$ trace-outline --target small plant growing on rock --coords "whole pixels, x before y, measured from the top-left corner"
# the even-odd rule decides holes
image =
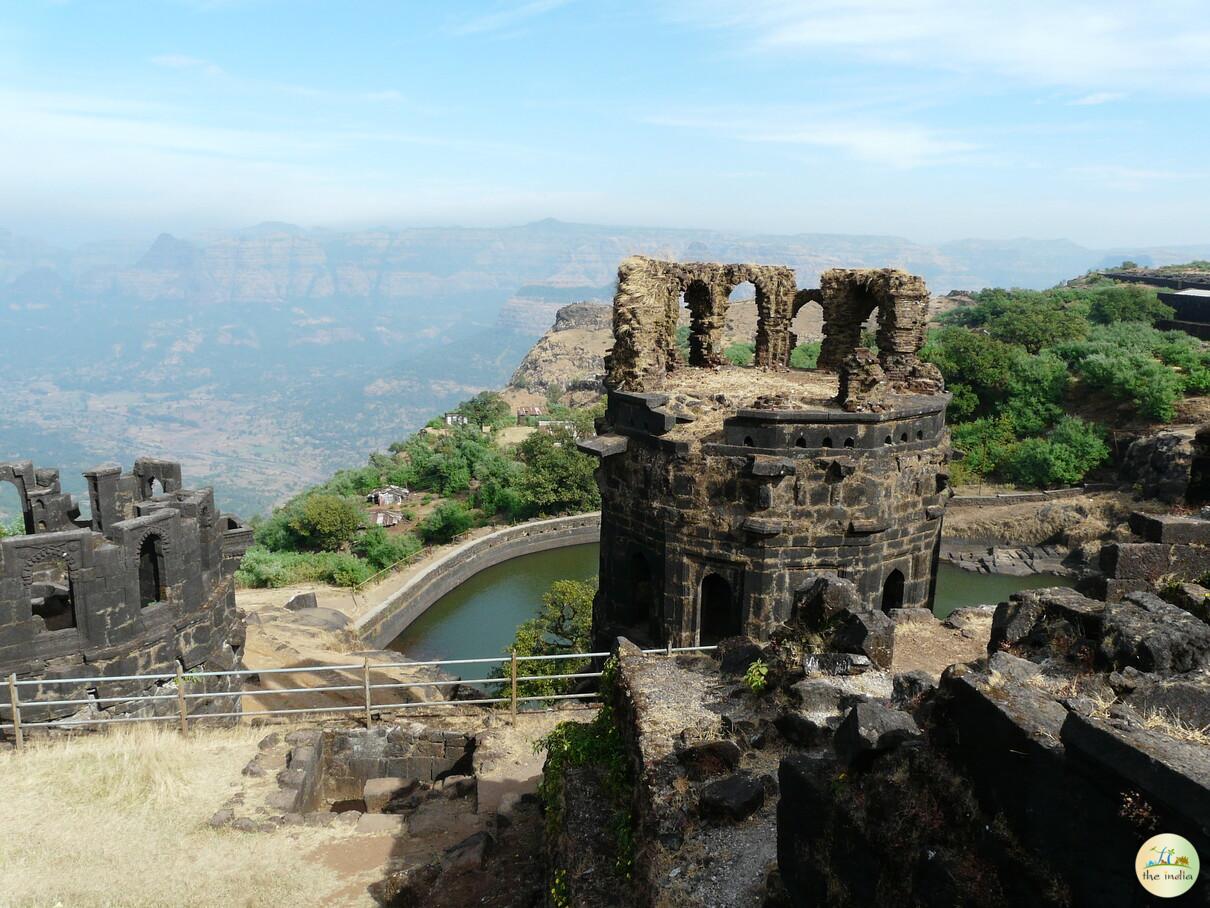
[[[758,695],[764,692],[768,685],[768,678],[769,668],[763,659],[758,659],[748,666],[743,678],[744,683],[753,693]]]

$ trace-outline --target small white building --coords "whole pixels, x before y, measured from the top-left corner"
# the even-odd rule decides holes
[[[444,415],[444,421],[447,426],[464,426],[469,424],[469,419],[465,415],[455,412],[449,412]]]
[[[376,526],[387,528],[395,526],[401,523],[403,519],[402,515],[396,512],[384,511],[376,511],[373,515],[373,521]]]
[[[403,503],[410,496],[410,491],[404,487],[392,485],[373,490],[366,497],[367,502],[380,506],[390,506]]]

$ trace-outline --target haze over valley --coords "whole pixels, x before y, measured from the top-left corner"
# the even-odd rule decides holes
[[[758,235],[700,230],[591,226],[547,220],[515,227],[382,229],[342,232],[269,223],[241,230],[63,247],[0,231],[0,332],[6,339],[0,374],[6,390],[0,417],[0,459],[25,458],[62,467],[65,487],[82,493],[78,472],[103,460],[129,461],[140,455],[180,458],[193,482],[214,485],[226,505],[249,516],[414,431],[443,410],[483,389],[500,387],[567,302],[610,298],[618,260],[634,252],[682,260],[778,262],[795,267],[800,285],[809,287],[827,267],[895,266],[924,275],[934,293],[999,285],[1042,287],[1124,258],[1157,265],[1206,256],[1210,246],[1094,250],[1064,240],[958,241],[931,246],[892,236]]]

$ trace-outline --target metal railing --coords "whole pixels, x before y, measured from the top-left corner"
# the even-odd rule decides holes
[[[373,726],[375,713],[431,707],[508,705],[514,723],[521,704],[573,700],[589,701],[599,697],[598,690],[578,693],[519,695],[519,686],[527,682],[601,678],[602,671],[520,674],[522,663],[534,664],[535,671],[542,672],[537,664],[609,657],[609,651],[529,656],[505,655],[495,657],[378,663],[365,658],[357,663],[305,667],[185,672],[178,666],[176,673],[44,679],[18,679],[14,672],[7,680],[11,721],[0,724],[0,731],[10,731],[17,748],[23,748],[26,728],[60,729],[146,722],[176,721],[182,734],[188,734],[190,722],[205,719],[246,719],[275,716],[361,713],[366,729]],[[189,701],[244,697],[303,696],[356,691],[363,695],[359,704],[190,713]],[[228,691],[187,692],[188,684],[204,678],[316,675],[360,671],[359,683],[306,687],[243,689]],[[88,684],[93,692],[110,683],[144,681],[150,686],[175,682],[176,690],[170,693],[54,699],[21,699],[20,688]],[[69,706],[93,709],[108,703],[134,704],[176,701],[175,713],[134,716],[126,715],[30,721],[36,710]],[[506,673],[495,677],[374,682],[372,673],[393,670],[448,666],[508,665]],[[467,699],[433,699],[374,703],[374,692],[405,689],[441,688],[495,684],[506,696],[486,696]],[[715,650],[716,646],[668,647],[642,650],[645,654],[705,653]]]

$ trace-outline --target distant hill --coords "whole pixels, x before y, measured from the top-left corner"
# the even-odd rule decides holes
[[[376,229],[342,232],[271,223],[234,231],[93,243],[68,249],[0,229],[0,334],[6,341],[0,365],[6,404],[0,411],[0,458],[23,456],[64,468],[65,482],[81,491],[77,473],[96,462],[146,454],[181,458],[192,481],[214,484],[225,505],[250,514],[415,430],[435,413],[483,389],[501,387],[562,306],[582,300],[608,300],[619,259],[638,252],[670,258],[785,263],[797,269],[800,285],[811,285],[828,266],[898,266],[925,276],[934,292],[994,285],[1045,287],[1090,268],[1132,260],[1152,266],[1210,256],[1210,246],[1166,249],[1091,250],[1063,240],[967,240],[931,245],[891,236],[761,235],[722,231],[598,226],[548,220],[514,227]]]

